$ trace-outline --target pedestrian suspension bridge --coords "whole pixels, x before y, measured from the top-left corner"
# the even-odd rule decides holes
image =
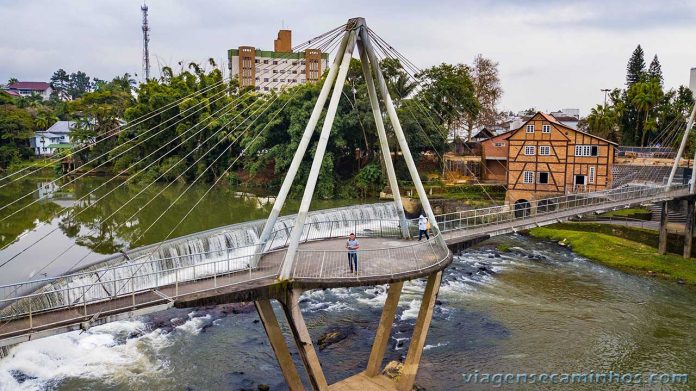
[[[418,69],[369,28],[363,18],[356,18],[299,46],[335,52],[333,61],[267,221],[243,229],[244,245],[224,239],[223,228],[182,238],[170,239],[116,256],[57,277],[33,279],[0,286],[0,346],[10,346],[22,342],[171,308],[248,301],[253,301],[290,390],[305,389],[271,302],[277,301],[287,321],[310,386],[317,390],[413,389],[443,271],[452,262],[451,246],[568,219],[576,216],[626,207],[633,204],[662,203],[663,207],[675,200],[690,200],[686,236],[691,239],[694,216],[694,184],[676,184],[675,177],[694,115],[693,111],[688,125],[670,130],[671,139],[683,136],[670,176],[624,183],[603,191],[563,195],[519,211],[503,205],[435,216],[420,178],[380,64],[386,57],[400,60],[416,83]],[[354,52],[361,62],[385,170],[394,199],[387,212],[370,218],[350,218],[341,213],[323,214],[309,211],[334,120]],[[388,284],[388,294],[365,370],[329,385],[300,310],[299,297],[306,290]],[[382,366],[404,281],[423,278],[428,279],[401,376],[396,381],[382,375]],[[417,241],[417,223],[405,215],[388,140],[390,136],[396,139],[432,233],[429,240]],[[298,213],[293,216],[279,216],[312,140],[315,150]],[[350,272],[344,243],[349,233],[356,233],[360,242],[358,271]],[[438,121],[426,106],[412,115],[424,121]],[[257,112],[271,108],[271,103],[247,114],[251,122],[260,117]],[[25,171],[5,180],[17,180],[32,173]],[[183,246],[194,238],[205,245]],[[195,94],[210,94],[215,85]],[[195,203],[180,223],[197,207]],[[324,120],[316,138],[316,126]],[[146,134],[136,142],[148,142]],[[243,153],[224,172],[229,171]],[[223,92],[208,99],[224,96]],[[220,137],[222,143],[230,138]]]

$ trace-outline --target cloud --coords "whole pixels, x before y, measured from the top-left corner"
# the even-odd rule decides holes
[[[660,57],[667,87],[687,84],[689,68],[696,65],[696,53],[690,50],[696,40],[696,2],[678,1],[555,1],[551,0],[489,1],[354,0],[350,2],[309,0],[288,1],[274,0],[248,2],[211,0],[192,1],[176,0],[149,0],[153,67],[193,61],[204,63],[209,57],[224,63],[227,49],[245,44],[271,50],[276,31],[283,26],[292,29],[295,45],[344,23],[349,17],[364,16],[371,27],[420,68],[443,62],[470,62],[479,53],[498,61],[504,90],[501,108],[517,110],[532,106],[548,109],[577,106],[585,113],[604,97],[599,89],[621,87],[624,82],[626,61],[637,44],[643,44],[648,62],[656,52]],[[32,0],[0,0],[0,12],[4,20],[0,43],[0,81],[15,77],[25,80],[47,80],[56,69],[81,70],[104,80],[126,72],[141,74],[142,38],[140,0]]]

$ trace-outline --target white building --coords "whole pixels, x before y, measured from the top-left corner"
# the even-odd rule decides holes
[[[553,117],[557,119],[560,123],[573,129],[577,130],[577,126],[580,118],[580,110],[578,109],[566,108],[550,113]]]
[[[274,51],[267,51],[248,46],[241,46],[237,49],[230,49],[228,53],[230,77],[238,77],[240,87],[252,86],[258,92],[268,92],[308,82],[314,82],[320,79],[323,71],[328,68],[329,53],[323,53],[318,49],[307,49],[302,52],[293,52],[291,42],[291,30],[280,30],[274,44]]]
[[[67,149],[72,148],[70,134],[75,125],[74,121],[58,121],[45,131],[35,132],[34,137],[30,139],[30,145],[36,156],[50,156],[60,149]]]
[[[25,97],[29,97],[35,94],[37,94],[41,96],[43,100],[49,99],[51,94],[53,90],[49,83],[43,82],[18,82],[7,85],[6,89],[19,95]]]

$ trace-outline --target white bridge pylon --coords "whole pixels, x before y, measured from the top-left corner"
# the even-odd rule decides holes
[[[424,211],[432,227],[437,230],[437,223],[426,193],[421,181],[381,70],[377,56],[371,43],[365,19],[360,17],[348,20],[336,57],[329,70],[298,147],[285,177],[278,195],[260,236],[257,249],[262,250],[269,239],[282,208],[285,202],[324,108],[330,91],[331,96],[298,213],[297,213],[288,243],[288,249],[282,264],[279,279],[286,280],[290,278],[295,257],[313,196],[335,116],[355,47],[357,46],[377,131],[382,155],[400,223],[401,233],[404,239],[410,238],[409,223],[405,215],[390,151],[377,93],[378,88],[389,119]],[[258,263],[260,258],[256,258],[254,262]]]

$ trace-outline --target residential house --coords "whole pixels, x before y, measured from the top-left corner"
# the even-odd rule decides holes
[[[30,139],[30,145],[36,156],[50,156],[60,149],[68,149],[72,147],[70,134],[76,124],[72,121],[58,121],[45,131],[36,131],[34,137]]]
[[[16,82],[6,86],[7,90],[12,93],[13,92],[19,95],[19,96],[28,97],[32,96],[36,94],[41,96],[43,100],[49,99],[51,94],[53,90],[49,83],[43,82]]]
[[[548,202],[542,199],[567,194],[602,190],[611,186],[615,149],[617,144],[593,135],[579,131],[563,124],[552,116],[538,112],[517,129],[500,136],[500,142],[507,142],[507,188],[506,203],[515,206],[515,210],[524,213],[542,208],[549,208]]]

